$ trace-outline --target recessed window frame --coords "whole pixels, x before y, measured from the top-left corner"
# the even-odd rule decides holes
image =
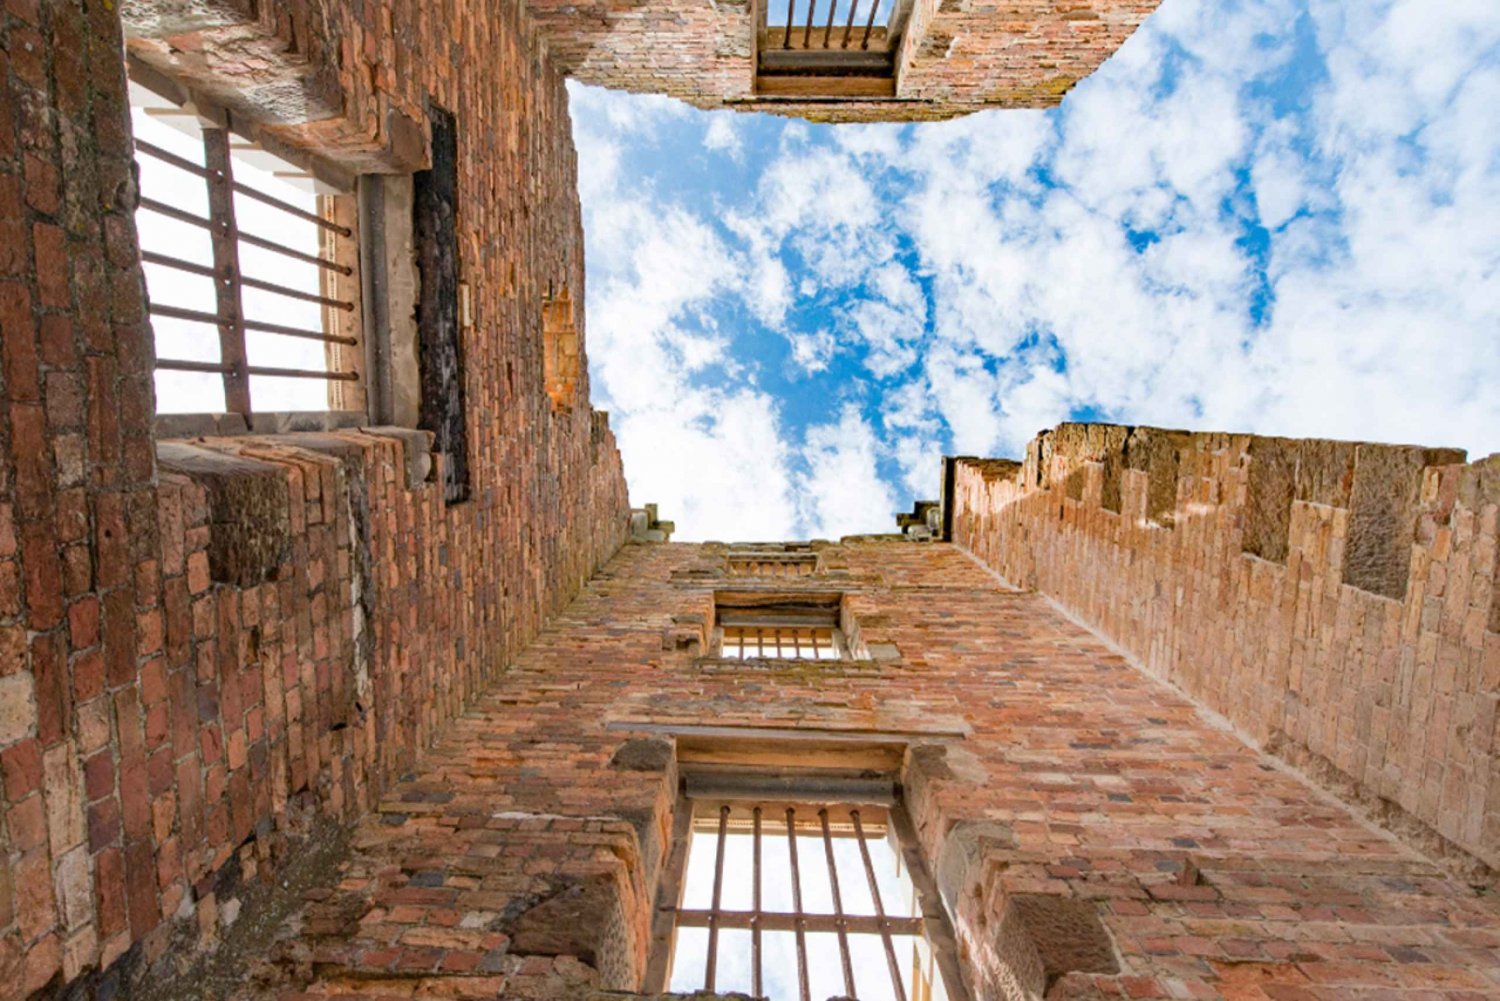
[[[761,100],[867,101],[896,99],[907,25],[914,5],[912,0],[755,0],[754,67],[754,94]]]
[[[128,58],[133,114],[194,120],[195,128],[183,132],[202,136],[202,164],[137,136],[135,157],[166,164],[174,175],[204,186],[208,215],[187,211],[143,192],[137,210],[207,231],[213,253],[205,261],[143,248],[140,261],[169,273],[211,279],[214,287],[214,309],[192,309],[152,299],[149,312],[154,320],[174,320],[203,326],[205,339],[217,335],[218,361],[156,355],[156,370],[218,374],[223,379],[223,411],[168,411],[157,414],[158,432],[167,434],[233,430],[286,430],[313,423],[321,427],[365,424],[363,301],[360,270],[361,238],[354,180],[331,167],[293,165],[284,155],[240,133],[227,110],[206,103],[168,78]],[[319,409],[256,411],[252,389],[253,377],[312,379],[327,384],[327,406]],[[317,190],[316,212],[234,179],[236,166],[268,158]],[[323,368],[251,364],[247,333],[314,341],[324,346]],[[245,247],[287,258],[290,266],[318,276],[316,292],[242,272],[239,257]],[[275,322],[279,317],[246,317],[246,290],[290,305],[312,303],[319,309],[320,329]],[[275,231],[288,222],[314,229],[319,247],[315,255],[277,242]],[[247,205],[265,211],[257,232],[244,232],[239,225]]]
[[[849,642],[842,592],[794,592],[754,590],[716,592],[710,646],[712,659],[736,662],[772,661],[783,662],[839,663],[863,659]]]
[[[900,785],[893,776],[843,772],[781,772],[700,766],[683,770],[674,817],[673,840],[659,881],[644,988],[648,993],[667,990],[672,973],[680,928],[707,928],[709,936],[703,980],[690,989],[719,990],[735,985],[715,984],[720,930],[747,929],[751,932],[751,994],[764,995],[763,931],[796,933],[798,996],[785,1001],[810,1001],[807,933],[831,932],[837,936],[839,973],[849,997],[870,971],[854,974],[848,935],[879,934],[886,962],[882,982],[901,1001],[930,1001],[941,994],[921,990],[922,980],[914,976],[914,991],[908,994],[901,979],[905,948],[917,937],[926,953],[926,975],[938,979],[949,1001],[969,1001],[954,936],[935,884],[918,849],[915,830],[904,807]],[[915,896],[914,916],[900,915],[882,895],[869,848],[873,834],[888,832],[893,837],[902,868]],[[732,832],[753,837],[752,907],[747,911],[723,907],[724,839]],[[793,910],[771,910],[763,903],[766,872],[761,847],[771,837],[787,838]],[[690,891],[686,874],[690,845],[696,833],[714,837],[716,850],[709,908],[683,907]],[[870,908],[846,907],[833,845],[838,838],[858,838]],[[822,866],[834,903],[832,914],[803,908],[803,873],[808,866]],[[802,854],[796,841],[821,837],[824,851]]]

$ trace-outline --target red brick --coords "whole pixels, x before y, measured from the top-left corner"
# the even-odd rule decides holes
[[[70,605],[68,609],[70,636],[73,647],[79,649],[93,647],[98,643],[100,634],[100,606],[96,596],[88,595]]]
[[[12,402],[38,403],[41,399],[36,341],[31,333],[32,327],[31,297],[26,287],[18,282],[0,281],[0,328],[7,332],[0,345],[0,361],[3,365],[7,395]],[[24,239],[6,246],[7,221],[0,212],[0,275],[5,272],[6,254],[24,252]],[[0,207],[5,203],[7,178],[0,173]],[[37,446],[43,444],[42,439],[30,444]]]
[[[54,164],[36,155],[28,154],[24,158],[24,171],[27,204],[39,213],[50,215],[56,212],[60,203],[58,189],[59,175]]]
[[[0,752],[0,771],[3,771],[5,799],[13,803],[41,788],[42,778],[41,744],[34,738],[27,738]]]
[[[69,280],[70,271],[65,234],[61,227],[52,224],[38,223],[33,226],[32,235],[39,302],[42,306],[65,307],[70,303]]]
[[[52,464],[52,451],[49,446],[45,415],[41,406],[29,404],[15,404],[10,407],[10,426],[16,452],[16,512],[23,519],[38,519],[50,516],[53,508],[53,494],[56,477]]]

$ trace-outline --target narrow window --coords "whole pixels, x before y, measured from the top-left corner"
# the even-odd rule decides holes
[[[543,336],[546,389],[554,409],[565,409],[573,404],[577,394],[580,366],[579,347],[573,301],[565,284],[560,291],[549,294],[543,305]]]
[[[140,181],[140,198],[136,219],[156,347],[156,390],[158,414],[238,414],[251,427],[253,413],[338,412],[364,413],[358,262],[357,208],[352,194],[335,191],[298,166],[200,117],[198,113],[132,83],[132,120]]]
[[[719,597],[715,610],[715,632],[717,655],[725,659],[831,660],[852,659],[840,623],[841,604],[838,595],[783,596],[747,594]]]
[[[740,991],[775,1001],[813,1001],[842,996],[868,1001],[937,1001],[964,998],[949,933],[937,910],[922,907],[931,884],[903,837],[911,831],[896,795],[814,798],[782,792],[773,797],[727,798],[720,783],[711,782],[699,793],[690,777],[681,806],[689,818],[672,855],[659,898],[656,954],[648,971],[648,989]],[[774,779],[763,785],[790,788],[786,780]]]
[[[421,377],[420,427],[435,433],[435,449],[443,455],[444,497],[450,503],[467,499],[469,488],[465,411],[464,364],[460,332],[457,223],[457,131],[453,114],[435,105],[429,109],[431,128],[431,168],[414,176],[414,237],[420,285],[418,315],[419,356]]]

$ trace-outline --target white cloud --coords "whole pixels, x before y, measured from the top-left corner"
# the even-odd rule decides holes
[[[1353,4],[1338,0],[1167,0],[1127,45],[1055,112],[986,112],[944,124],[826,128],[709,115],[702,144],[743,158],[743,172],[707,206],[674,202],[669,179],[620,179],[631,154],[676,108],[613,109],[630,98],[586,92],[580,163],[590,251],[590,350],[605,400],[616,408],[633,488],[650,481],[724,535],[770,534],[770,520],[744,498],[783,505],[776,517],[807,535],[884,529],[905,495],[932,495],[938,451],[1017,454],[1034,432],[1083,410],[1121,421],[1312,436],[1454,443],[1484,453],[1500,443],[1500,122],[1500,7],[1491,0],[1399,0]],[[787,341],[792,375],[773,373],[723,317],[734,314]],[[702,473],[688,478],[667,455],[687,455]],[[733,516],[757,532],[720,530]],[[749,151],[770,147],[776,155],[758,163]]]
[[[711,150],[725,152],[738,161],[743,152],[743,142],[735,126],[736,113],[725,111],[710,113],[703,141],[705,147]]]
[[[878,447],[874,432],[853,405],[844,405],[838,423],[809,427],[804,454],[809,472],[798,493],[803,519],[812,537],[837,537],[844,534],[891,531],[898,504],[888,484],[880,476],[876,467]]]

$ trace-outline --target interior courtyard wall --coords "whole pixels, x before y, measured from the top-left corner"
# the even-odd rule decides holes
[[[1147,998],[1322,999],[1389,995],[1479,1001],[1500,991],[1500,914],[1492,902],[1245,743],[1056,610],[1041,594],[1009,590],[954,545],[852,540],[815,547],[824,568],[818,576],[759,580],[726,573],[723,545],[627,545],[356,829],[353,858],[331,893],[319,889],[265,968],[261,997],[428,996],[535,998],[583,996],[595,988],[635,990],[647,949],[654,894],[670,841],[678,773],[692,756],[728,759],[748,748],[785,770],[815,758],[808,748],[897,746],[905,801],[982,998]],[[718,589],[842,592],[863,639],[893,658],[812,663],[723,661],[705,646]]]
[[[368,809],[382,788],[624,540],[629,516],[619,456],[605,419],[584,405],[555,408],[543,390],[541,299],[550,282],[583,289],[581,225],[565,88],[514,4],[128,4],[120,5],[49,0],[6,4],[0,19],[0,589],[0,995],[11,999],[73,988],[106,996],[167,952],[215,942],[237,913],[239,897],[317,817],[346,821]],[[123,55],[125,33],[133,54],[194,84],[245,95],[230,111],[271,116],[264,138],[314,152],[350,172],[420,168],[427,100],[453,111],[459,120],[460,277],[473,291],[475,321],[463,341],[472,488],[469,501],[450,507],[421,471],[422,434],[373,431],[238,437],[159,445],[153,438],[153,347],[133,216],[136,196]],[[278,106],[254,94],[301,95]]]
[[[1036,437],[1024,462],[958,460],[952,517],[954,539],[1017,586],[1038,589],[1130,653],[1143,667],[1224,716],[1261,747],[1301,767],[1334,791],[1480,882],[1492,882],[1500,859],[1500,759],[1497,755],[1497,706],[1500,700],[1500,588],[1496,588],[1500,462],[1494,457],[1468,464],[1456,450],[1072,424]]]

